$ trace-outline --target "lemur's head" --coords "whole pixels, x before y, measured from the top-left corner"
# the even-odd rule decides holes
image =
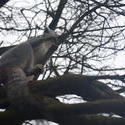
[[[47,27],[46,29],[45,27],[44,34],[43,33],[44,37],[57,37],[57,35],[55,31],[50,29],[50,28]]]
[[[58,37],[58,36],[55,31],[50,29],[51,28],[46,27],[48,28],[45,28],[43,35],[44,38],[50,38],[50,42],[51,41],[53,45],[58,45],[58,39],[57,41]]]

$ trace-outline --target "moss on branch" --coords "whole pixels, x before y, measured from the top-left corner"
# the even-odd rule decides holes
[[[50,78],[46,80],[38,81],[35,82],[35,84],[29,85],[29,86],[33,92],[38,94],[41,95],[52,97],[54,97],[67,94],[75,94],[80,96],[84,99],[88,101],[104,99],[122,98],[124,98],[118,94],[118,93],[114,91],[109,87],[103,83],[98,81],[92,80],[91,77],[87,76],[78,75],[70,74],[68,75],[64,75],[57,78]]]
[[[90,123],[88,119],[88,118],[93,121],[93,124],[98,123],[97,125],[102,122],[105,118],[106,117],[99,117],[98,119],[98,116],[90,117],[86,117],[86,114],[90,114],[89,116],[93,114],[104,113],[114,113],[123,116],[125,115],[125,99],[117,93],[103,83],[98,81],[92,80],[90,76],[86,76],[70,74],[68,75],[61,76],[57,78],[50,78],[46,80],[38,81],[34,81],[34,83],[29,85],[30,90],[33,95],[35,95],[34,98],[41,103],[41,111],[40,111],[42,115],[36,114],[29,114],[26,116],[24,118],[22,114],[17,116],[17,123],[19,119],[20,120],[42,119],[50,120],[51,121],[60,123],[66,125],[70,122],[71,118],[74,117],[74,122],[72,123],[78,123],[76,122],[81,121],[81,125],[84,121],[87,125],[91,124]],[[55,99],[55,97],[60,95],[64,95],[66,94],[75,94],[80,96],[90,102],[77,104],[64,104]],[[13,120],[13,118],[10,114],[17,115],[13,113],[13,110],[8,109],[8,110],[4,112],[0,112],[0,121],[5,121],[11,119]],[[106,118],[107,122],[105,122],[105,125],[113,125],[107,120],[111,120],[113,124],[115,120],[119,122],[117,123],[124,123],[124,119],[120,121],[118,120],[120,119],[112,119]],[[6,94],[0,94],[1,96],[0,101],[2,102],[4,95],[6,100]],[[5,92],[4,87],[3,87],[1,92]],[[99,119],[100,118],[100,121],[98,121]],[[16,116],[15,119],[16,121]]]

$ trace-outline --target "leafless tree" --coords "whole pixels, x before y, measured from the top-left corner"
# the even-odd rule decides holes
[[[6,111],[0,113],[0,122],[5,125],[12,124],[18,125],[23,123],[24,121],[29,120],[42,119],[55,122],[61,125],[70,125],[68,124],[77,125],[75,124],[82,125],[84,124],[89,125],[124,125],[125,121],[124,117],[125,113],[125,99],[119,94],[124,93],[125,89],[124,85],[125,81],[124,66],[122,67],[115,66],[111,61],[120,53],[125,51],[125,45],[124,41],[125,37],[125,26],[124,21],[120,21],[125,18],[125,1],[115,0],[43,0],[45,1],[36,0],[32,1],[28,0],[21,3],[15,2],[12,0],[5,4],[8,1],[4,0],[0,5],[0,28],[1,42],[0,55],[4,52],[22,41],[41,35],[45,27],[49,27],[57,32],[59,36],[58,38],[59,46],[50,49],[46,60],[48,60],[47,64],[43,63],[44,67],[44,73],[40,76],[41,80],[34,81],[34,84],[29,84],[29,88],[31,89],[31,93],[36,95],[39,97],[38,101],[42,101],[43,105],[41,109],[42,116],[34,113],[30,114],[25,117],[17,112],[7,108],[10,106],[6,96],[5,88],[2,84],[0,88],[0,109],[6,109]],[[80,96],[83,100],[87,101],[86,103],[70,104],[66,104],[57,100],[57,97],[67,94],[74,94]],[[121,118],[113,117],[112,113],[121,116]],[[11,34],[15,37],[11,41],[6,38],[10,38]],[[117,90],[112,90],[108,85],[112,87],[117,87]],[[108,117],[102,115],[102,113],[109,113]],[[103,82],[97,81],[99,80],[103,80]],[[3,46],[8,45],[8,48]],[[50,56],[54,52],[51,58]]]

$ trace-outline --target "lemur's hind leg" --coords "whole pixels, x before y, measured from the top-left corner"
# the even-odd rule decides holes
[[[34,110],[39,111],[36,109],[40,109],[41,106],[40,105],[32,96],[29,92],[29,90],[27,84],[28,83],[27,80],[26,76],[22,69],[18,68],[13,68],[7,71],[7,79],[8,77],[6,85],[7,89],[7,95],[9,100],[12,107],[13,108],[21,112],[22,111],[28,113],[32,113],[36,111]]]

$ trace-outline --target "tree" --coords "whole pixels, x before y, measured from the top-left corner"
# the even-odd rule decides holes
[[[75,124],[82,125],[84,124],[89,125],[124,125],[125,121],[124,117],[125,113],[125,101],[124,97],[120,95],[125,89],[124,87],[125,77],[124,73],[125,67],[118,67],[106,62],[111,60],[116,55],[125,50],[124,41],[124,35],[125,25],[119,19],[124,18],[125,2],[117,0],[112,1],[108,0],[97,1],[95,0],[71,0],[73,1],[65,0],[46,0],[44,1],[36,1],[32,4],[28,1],[30,4],[24,8],[24,7],[19,4],[14,4],[13,1],[3,6],[2,5],[0,17],[1,18],[0,25],[0,32],[1,36],[5,37],[10,34],[15,34],[18,36],[14,42],[20,42],[34,36],[36,37],[42,33],[44,27],[48,26],[52,29],[57,31],[59,35],[58,40],[60,44],[58,47],[51,48],[46,59],[48,60],[47,64],[44,64],[45,70],[41,77],[42,80],[34,81],[34,83],[29,85],[30,90],[36,100],[42,103],[41,110],[41,115],[34,113],[26,115],[15,111],[9,108],[9,103],[6,96],[4,85],[1,85],[0,98],[0,109],[6,109],[6,111],[0,113],[0,122],[5,125],[10,124],[16,125],[21,124],[26,120],[44,119],[58,123],[61,125],[70,125],[68,124],[77,125]],[[79,96],[88,102],[85,103],[71,104],[66,104],[59,101],[56,97],[67,94],[74,94]],[[14,46],[9,46],[7,47],[0,47],[0,54]],[[121,116],[120,118],[112,117],[112,113]],[[116,90],[112,89],[108,86],[121,88]],[[109,113],[108,117],[102,115],[102,113]],[[1,40],[1,46],[7,42]],[[52,57],[49,55],[54,52]],[[103,82],[98,81],[103,79]]]

